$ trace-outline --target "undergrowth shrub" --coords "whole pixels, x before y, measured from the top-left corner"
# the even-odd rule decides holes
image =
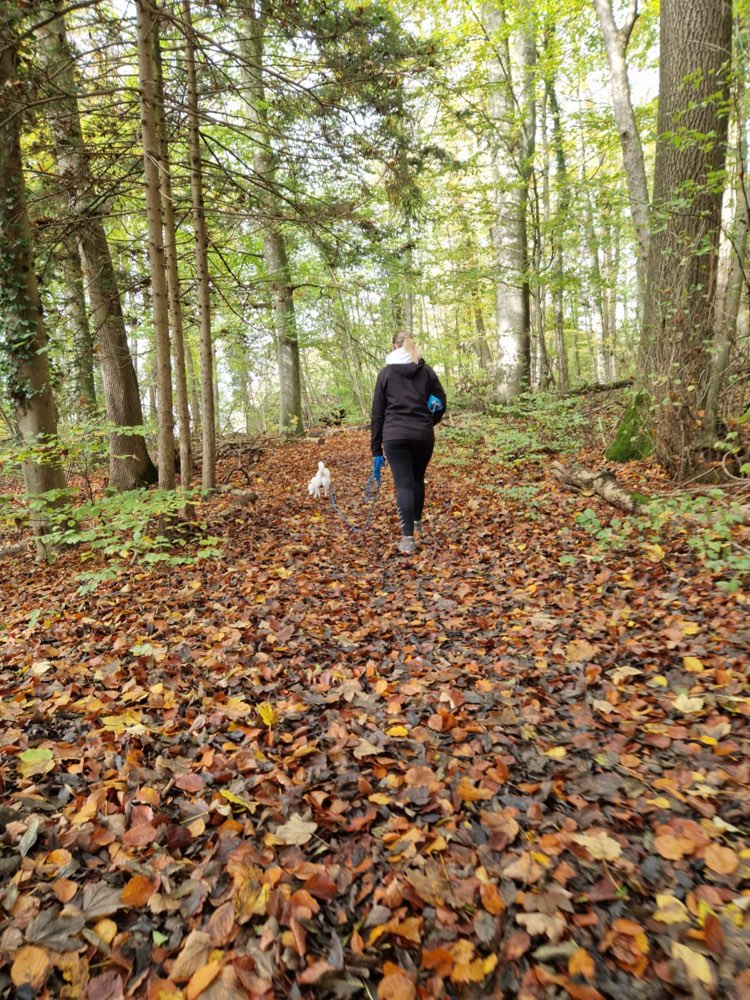
[[[594,545],[587,558],[602,562],[610,551],[622,551],[637,543],[648,558],[658,561],[665,555],[661,542],[673,544],[682,541],[694,554],[707,571],[717,578],[719,588],[735,593],[750,579],[750,548],[740,537],[743,513],[739,504],[726,504],[724,492],[717,489],[704,496],[684,494],[677,497],[655,499],[642,505],[636,514],[612,518],[607,524],[590,508],[578,515],[577,524],[593,537]]]
[[[0,494],[0,526],[29,530],[33,519],[43,519],[48,527],[45,537],[50,550],[75,550],[82,565],[91,563],[93,568],[79,573],[80,593],[91,591],[103,581],[114,579],[134,564],[145,568],[161,563],[171,566],[181,566],[219,555],[221,540],[209,534],[206,522],[194,519],[200,500],[199,489],[166,491],[153,488],[134,490],[121,493],[106,489],[103,494],[95,492],[90,473],[107,461],[107,439],[112,427],[82,424],[67,429],[56,444],[56,453],[69,478],[76,477],[84,485],[30,497],[20,493]],[[0,455],[0,475],[17,481],[24,461],[39,459],[39,452],[27,444],[10,442]],[[43,456],[49,461],[49,446],[47,442]]]

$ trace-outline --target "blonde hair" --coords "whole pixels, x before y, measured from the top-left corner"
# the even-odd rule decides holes
[[[417,347],[411,335],[408,331],[400,331],[394,335],[392,342],[394,349],[403,348],[411,358],[414,364],[418,364],[420,357]]]

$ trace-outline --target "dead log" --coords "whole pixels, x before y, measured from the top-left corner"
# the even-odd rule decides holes
[[[631,377],[630,379],[623,379],[609,383],[593,383],[585,384],[569,391],[567,395],[576,396],[597,393],[613,391],[629,387],[635,383]]]
[[[608,470],[591,471],[578,466],[565,467],[560,462],[552,462],[550,468],[553,475],[564,485],[575,490],[593,493],[599,496],[611,505],[628,513],[634,513],[641,503],[646,502],[646,498],[636,496],[619,483],[613,473]]]

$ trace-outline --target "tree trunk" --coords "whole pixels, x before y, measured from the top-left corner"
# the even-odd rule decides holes
[[[161,49],[160,28],[157,16],[153,23],[152,45],[154,73],[154,109],[159,148],[159,170],[164,247],[168,290],[169,322],[174,369],[175,390],[179,427],[180,483],[183,488],[189,487],[193,473],[190,418],[187,383],[182,303],[182,292],[178,266],[177,241],[164,96],[163,66]]]
[[[560,391],[567,392],[570,384],[568,359],[565,338],[564,303],[565,270],[564,265],[563,244],[570,202],[570,188],[562,134],[561,114],[553,79],[548,79],[546,86],[552,121],[552,143],[555,159],[555,179],[557,191],[557,201],[551,237],[552,245],[552,298],[553,320],[558,370],[558,384]]]
[[[496,304],[497,338],[495,392],[499,402],[508,402],[529,388],[530,380],[530,294],[528,278],[528,243],[526,213],[534,143],[534,108],[533,69],[535,53],[526,3],[521,5],[519,31],[510,32],[503,5],[486,3],[483,9],[483,21],[494,54],[488,61],[489,91],[489,113],[497,133],[494,143],[493,165],[496,199],[496,220],[493,228],[496,256]]]
[[[280,426],[282,430],[303,433],[303,423],[300,362],[291,272],[281,217],[281,209],[276,186],[276,159],[270,138],[264,78],[264,35],[266,19],[262,0],[244,0],[242,21],[243,35],[240,40],[244,76],[250,99],[250,116],[254,130],[253,166],[257,179],[257,193],[261,209],[265,265],[270,279],[277,344],[280,384]]]
[[[97,413],[97,404],[94,371],[94,343],[87,312],[83,277],[80,258],[77,246],[72,238],[65,238],[62,247],[62,266],[66,290],[66,305],[73,336],[73,355],[76,405],[86,414],[92,416]]]
[[[471,301],[477,339],[476,344],[480,367],[484,373],[490,373],[493,365],[492,355],[490,349],[487,337],[486,327],[480,294],[475,285],[471,287]]]
[[[735,341],[742,296],[746,283],[747,248],[750,223],[750,190],[746,187],[750,174],[745,118],[740,114],[735,122],[736,139],[737,173],[734,195],[735,199],[734,216],[729,235],[730,247],[730,267],[724,294],[719,298],[715,318],[714,345],[706,399],[705,444],[710,448],[714,446],[721,422],[720,398]],[[743,108],[744,102],[740,98],[735,102],[738,109]],[[743,73],[735,73],[735,79],[743,80]],[[745,45],[738,47],[742,54],[745,50]]]
[[[152,41],[154,29],[154,9],[150,0],[136,0],[142,144],[144,156],[145,190],[148,227],[148,244],[152,299],[152,309],[157,372],[158,454],[159,488],[169,490],[174,489],[175,481],[173,406],[168,299],[161,205],[160,161],[155,108],[156,101]]]
[[[662,0],[659,104],[654,189],[654,224],[650,250],[641,371],[642,384],[654,395],[654,434],[656,455],[672,474],[684,477],[703,465],[700,454],[714,318],[723,179],[726,151],[728,81],[731,58],[731,6],[725,2],[707,3],[702,0]]]
[[[191,433],[197,437],[201,436],[202,430],[201,415],[200,382],[195,367],[192,348],[188,336],[185,340],[185,351],[186,371],[189,389],[191,418]]]
[[[37,450],[36,454],[22,463],[27,493],[31,497],[66,488],[65,479],[55,446],[57,431],[57,413],[49,381],[47,342],[31,247],[31,230],[26,203],[20,144],[20,107],[15,104],[0,126],[0,239],[0,369],[5,377],[9,396],[15,406],[18,429],[25,444]],[[0,90],[6,110],[10,109],[13,95],[22,93],[23,84],[18,80],[15,29],[15,9],[9,5],[0,10]],[[43,508],[31,516],[38,556],[46,556],[44,537],[48,526]]]
[[[194,37],[191,13],[190,0],[183,0],[183,14],[186,44],[187,95],[189,122],[190,174],[196,272],[196,287],[199,311],[200,339],[201,410],[202,452],[202,490],[207,493],[216,489],[216,428],[214,400],[213,346],[212,341],[210,287],[208,260],[208,237],[205,219],[201,149]]]
[[[633,27],[638,16],[638,0],[630,0],[623,25],[619,29],[615,21],[611,0],[593,0],[600,23],[610,70],[610,80],[615,120],[619,134],[628,189],[629,202],[637,243],[636,271],[639,290],[639,303],[645,301],[646,276],[650,239],[649,216],[649,197],[643,152],[632,103],[627,68],[626,53]],[[717,4],[725,0],[715,0]]]
[[[96,191],[81,130],[72,50],[68,44],[60,0],[54,0],[39,7],[42,26],[37,30],[39,58],[57,97],[46,105],[47,119],[52,132],[56,159],[72,218],[92,314],[93,333],[102,374],[107,419],[110,424],[121,429],[110,433],[110,484],[118,490],[132,489],[155,480],[156,471],[148,454],[142,433],[127,433],[122,429],[143,426],[143,416],[138,385],[126,334],[119,289],[102,218],[101,200]]]

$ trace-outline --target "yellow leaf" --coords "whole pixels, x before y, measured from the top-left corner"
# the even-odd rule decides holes
[[[709,987],[713,985],[713,977],[708,960],[701,954],[674,940],[671,952],[672,958],[683,962],[691,979],[696,980]]]
[[[662,809],[671,809],[671,804],[670,800],[665,797],[662,796],[645,800],[647,803],[655,806]]]
[[[668,682],[666,678],[662,675],[655,675],[651,679],[651,683],[655,686],[664,687],[668,687]]]
[[[699,624],[692,621],[684,620],[679,623],[679,627],[684,637],[690,637],[696,635],[700,630]]]
[[[258,804],[257,802],[247,800],[225,789],[222,789],[219,794],[232,804],[248,810],[250,813],[254,814]]]
[[[437,835],[433,841],[429,845],[425,847],[425,853],[429,854],[446,850],[447,846],[447,843],[441,835]]]
[[[662,561],[665,555],[665,551],[659,544],[654,544],[646,543],[643,547],[648,557],[649,561],[656,563]]]
[[[567,751],[565,747],[561,746],[557,746],[543,752],[545,755],[553,759],[558,760],[562,759],[567,756]]]
[[[264,915],[271,891],[271,886],[267,884],[259,885],[255,879],[249,878],[238,890],[233,899],[235,913],[238,923],[245,923],[250,917]]]
[[[595,975],[595,966],[594,961],[590,954],[583,948],[578,948],[570,957],[568,961],[568,969],[569,975],[573,976],[579,974],[591,982]]]
[[[194,973],[187,985],[185,991],[186,1000],[196,1000],[207,989],[220,973],[222,965],[221,961],[215,960],[208,963]]]
[[[682,692],[675,698],[674,705],[675,709],[683,714],[689,714],[702,711],[705,703],[703,698],[698,697],[692,698],[688,696],[686,692]]]
[[[462,802],[473,802],[486,799],[491,798],[493,794],[489,789],[476,788],[471,780],[466,775],[458,781],[457,790]]]
[[[409,732],[407,728],[402,725],[394,725],[386,731],[388,736],[395,737],[407,737]]]
[[[27,945],[19,949],[16,955],[10,971],[11,978],[14,985],[20,987],[27,984],[35,990],[39,989],[44,981],[50,966],[50,961],[47,949],[34,945]]]
[[[674,896],[669,894],[656,894],[657,909],[654,914],[654,920],[670,925],[690,921],[690,915],[684,903]]]
[[[383,793],[373,793],[372,795],[368,796],[368,800],[375,804],[384,806],[389,805],[392,801],[391,797]]]
[[[271,729],[278,723],[279,719],[278,715],[270,702],[264,702],[258,706],[257,711],[265,725],[270,729]]]
[[[97,936],[103,940],[109,946],[117,933],[117,925],[111,919],[105,918],[98,921],[95,925],[93,929]]]
[[[599,830],[592,834],[578,834],[573,836],[572,840],[584,847],[595,860],[615,861],[622,855],[622,846],[604,831]]]
[[[683,664],[686,671],[697,673],[703,672],[704,668],[702,661],[698,658],[693,656],[685,656],[683,659]]]

